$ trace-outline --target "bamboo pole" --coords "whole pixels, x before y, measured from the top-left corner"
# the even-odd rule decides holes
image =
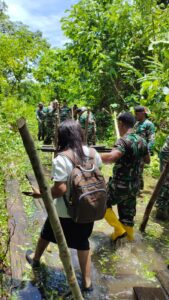
[[[117,139],[121,138],[120,137],[118,126],[117,121],[117,113],[114,109],[114,111],[112,111],[112,107],[110,105],[111,116],[114,122],[115,130]]]
[[[118,126],[117,121],[117,113],[118,112],[114,111],[113,116],[114,120],[115,128],[117,139],[121,138],[120,137]]]
[[[59,252],[60,257],[63,264],[64,268],[70,288],[72,292],[73,298],[75,300],[83,300],[83,298],[76,278],[71,259],[70,252],[67,246],[66,241],[62,229],[60,225],[59,217],[58,217],[56,209],[53,203],[53,199],[51,194],[51,190],[46,180],[44,175],[42,166],[39,158],[32,138],[27,127],[25,119],[22,118],[17,121],[17,125],[21,136],[23,141],[24,146],[28,155],[34,171],[39,187],[41,192],[45,207],[47,211],[52,228],[56,239],[58,244]]]
[[[142,222],[140,226],[140,231],[143,232],[145,231],[145,228],[147,224],[149,217],[150,214],[153,206],[159,194],[160,190],[169,171],[169,161],[165,166],[160,176],[159,180],[158,180],[152,195],[149,201],[145,210],[145,211]]]

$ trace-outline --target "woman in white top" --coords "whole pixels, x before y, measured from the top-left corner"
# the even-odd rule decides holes
[[[88,239],[91,235],[94,223],[92,222],[83,224],[74,222],[70,216],[67,207],[63,198],[64,193],[68,197],[69,194],[68,177],[73,169],[73,164],[67,157],[58,154],[58,155],[53,161],[52,176],[54,184],[51,189],[60,221],[67,243],[68,247],[76,249],[82,274],[83,291],[91,291],[92,289],[90,273],[91,261],[90,248]],[[89,158],[89,148],[83,145],[83,133],[80,125],[76,121],[66,120],[59,125],[58,132],[58,151],[62,152],[66,150],[72,150],[76,158],[82,163]],[[34,267],[38,266],[40,261],[41,256],[50,242],[56,242],[48,217],[41,231],[41,233],[35,252],[35,254],[31,255],[30,251],[27,251],[26,257],[28,262]],[[101,159],[98,153],[95,150],[95,158],[94,162],[98,169],[101,165]],[[39,191],[35,191],[35,197],[41,194]]]

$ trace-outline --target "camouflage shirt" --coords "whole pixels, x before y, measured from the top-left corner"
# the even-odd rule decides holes
[[[124,154],[115,164],[113,170],[113,180],[118,181],[123,181],[127,182],[132,181],[136,181],[139,177],[139,171],[140,163],[144,156],[146,156],[148,153],[147,143],[146,143],[145,139],[134,133],[129,133],[122,137],[122,138],[118,139],[114,147],[114,149],[118,150]]]
[[[37,109],[36,112],[36,117],[38,121],[44,121],[46,115],[46,111],[44,107],[43,109]]]
[[[80,124],[83,129],[85,129],[85,126],[88,115],[88,113],[89,112],[85,111],[80,115],[79,120]],[[92,112],[90,112],[89,115],[89,117],[88,130],[92,129],[94,127],[95,119],[95,118]]]
[[[134,128],[135,128],[136,135],[137,134],[145,139],[148,145],[148,148],[151,153],[153,150],[155,138],[155,128],[153,123],[147,119],[146,119],[142,122],[138,121],[138,123],[137,121]]]
[[[69,107],[65,106],[63,106],[60,110],[60,121],[62,122],[66,120],[66,119],[70,119],[71,117],[71,111]]]

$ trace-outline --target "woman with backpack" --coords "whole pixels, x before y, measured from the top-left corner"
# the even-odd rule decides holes
[[[66,120],[59,125],[58,132],[58,150],[60,153],[53,161],[52,175],[53,183],[51,190],[52,194],[63,231],[69,248],[76,249],[80,267],[82,274],[82,290],[88,292],[92,291],[92,286],[90,272],[91,264],[91,260],[89,240],[88,241],[93,229],[94,222],[82,223],[78,223],[74,222],[70,215],[66,202],[63,198],[69,198],[70,186],[68,179],[74,167],[73,162],[68,156],[64,155],[64,153],[70,153],[74,160],[77,160],[81,166],[85,161],[90,159],[90,151],[88,147],[83,145],[83,133],[80,125],[76,121],[70,120]],[[56,242],[50,223],[48,218],[47,218],[43,227],[34,254],[32,251],[28,250],[26,254],[26,259],[33,269],[40,266],[40,258],[50,242]],[[100,168],[101,164],[101,159],[98,153],[94,150],[94,155],[93,159],[95,167]],[[40,191],[34,189],[33,197],[41,197]]]

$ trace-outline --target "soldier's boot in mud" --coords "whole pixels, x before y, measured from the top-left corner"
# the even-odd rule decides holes
[[[109,225],[114,227],[114,231],[111,236],[112,240],[115,242],[119,239],[124,237],[128,234],[126,234],[126,230],[124,229],[122,224],[117,218],[113,210],[111,209],[113,208],[107,208],[106,212],[104,217],[106,221],[107,221]]]
[[[127,237],[128,241],[133,241],[134,239],[134,227],[126,225],[123,224],[123,227],[124,229],[127,233]]]

